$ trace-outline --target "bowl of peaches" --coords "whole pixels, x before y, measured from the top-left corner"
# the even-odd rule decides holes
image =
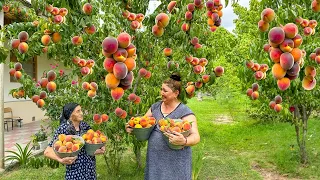
[[[82,135],[83,140],[84,138],[85,144],[85,149],[87,154],[93,156],[96,150],[99,149],[105,145],[107,140],[107,136],[106,136],[99,130],[95,131],[91,129],[86,132],[86,133]]]
[[[174,131],[180,133],[185,137],[189,136],[191,127],[192,127],[191,122],[190,122],[187,120],[177,119],[173,119],[168,118],[164,119],[160,119],[158,122],[158,127],[162,133],[169,133],[173,133]],[[176,150],[182,149],[185,146],[181,145],[176,145],[169,142],[169,138],[165,135],[163,134],[163,137],[167,144],[168,144],[169,148]]]
[[[143,141],[148,140],[151,133],[156,123],[156,119],[153,117],[141,116],[143,117],[133,117],[129,120],[128,125],[133,129],[132,133],[134,134],[138,141]]]
[[[58,139],[55,140],[53,144],[53,149],[56,155],[60,157],[61,158],[68,157],[72,157],[77,156],[80,152],[85,143],[82,137],[75,135],[70,135],[60,134],[59,136],[58,134]]]

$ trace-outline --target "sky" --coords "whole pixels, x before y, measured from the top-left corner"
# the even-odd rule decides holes
[[[221,1],[224,6],[225,7],[221,10],[223,11],[222,22],[221,26],[222,26],[228,30],[228,31],[232,32],[232,31],[235,27],[233,20],[237,18],[237,16],[233,13],[233,9],[230,2],[232,0],[229,0],[229,4],[226,8],[224,4],[225,3],[224,0],[221,0]],[[146,14],[147,15],[152,13],[160,3],[159,1],[155,0],[150,0],[149,5],[149,7]],[[238,0],[238,3],[243,6],[248,7],[249,7],[249,0]]]

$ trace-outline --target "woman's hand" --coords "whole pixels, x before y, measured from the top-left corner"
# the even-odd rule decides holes
[[[97,155],[106,153],[105,152],[105,146],[101,147],[101,148],[96,150],[94,154]]]
[[[74,163],[74,162],[77,158],[77,156],[73,156],[75,157],[70,157],[60,158],[58,161],[63,164],[68,165],[70,165]]]
[[[175,131],[171,132],[173,133],[169,133],[165,132],[164,135],[165,135],[169,138],[169,142],[174,145],[185,145],[186,141],[186,139],[182,134]]]
[[[130,134],[131,134],[133,130],[129,125],[127,122],[125,128],[126,126],[126,132]]]

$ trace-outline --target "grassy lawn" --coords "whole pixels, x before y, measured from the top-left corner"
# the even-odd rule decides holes
[[[198,175],[198,179],[204,180],[211,179],[263,179],[259,172],[255,171],[252,166],[258,166],[265,170],[292,178],[294,177],[304,179],[320,179],[320,162],[319,158],[320,140],[319,134],[320,130],[320,121],[316,119],[309,120],[308,140],[307,144],[310,163],[306,166],[302,167],[299,162],[299,151],[296,143],[294,127],[287,123],[260,123],[256,120],[249,119],[245,114],[246,102],[245,98],[231,99],[227,101],[221,97],[215,100],[211,98],[206,98],[200,102],[195,99],[190,100],[188,106],[196,113],[201,139],[201,143],[193,148],[193,164],[194,174]],[[138,180],[143,179],[143,170],[137,170],[135,163],[133,152],[129,149],[125,154],[121,164],[121,177],[112,177],[108,175],[103,157],[97,156],[97,167],[98,179],[127,179]],[[63,179],[65,171],[64,165],[57,169],[46,168],[34,169],[23,169],[17,168],[2,175],[1,179]],[[218,124],[214,123],[215,119],[223,115],[229,117],[234,121],[228,124]],[[142,155],[145,160],[145,148]]]

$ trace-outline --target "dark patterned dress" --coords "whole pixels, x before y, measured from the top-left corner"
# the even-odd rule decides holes
[[[192,174],[192,152],[190,147],[185,147],[180,150],[176,150],[170,149],[168,145],[164,139],[162,133],[157,126],[156,126],[150,136],[148,141],[147,156],[144,180],[191,180]],[[185,104],[180,103],[173,112],[169,113],[166,117],[174,119],[180,119],[193,113]],[[165,118],[161,111],[161,107],[162,101],[152,104],[151,109],[152,115],[157,121],[161,119]]]
[[[70,165],[66,165],[66,172],[65,179],[68,180],[95,180],[96,178],[96,163],[95,156],[86,155],[85,148],[83,147],[78,155],[78,156],[74,163]],[[78,131],[74,134],[72,134],[67,130],[69,125],[65,123],[59,126],[54,135],[53,138],[49,144],[50,148],[51,147],[53,146],[53,142],[57,139],[59,134],[73,135],[77,135],[79,136],[83,135],[79,132],[85,132],[90,129],[91,129],[89,125],[81,120],[79,127],[80,127],[80,131]]]

